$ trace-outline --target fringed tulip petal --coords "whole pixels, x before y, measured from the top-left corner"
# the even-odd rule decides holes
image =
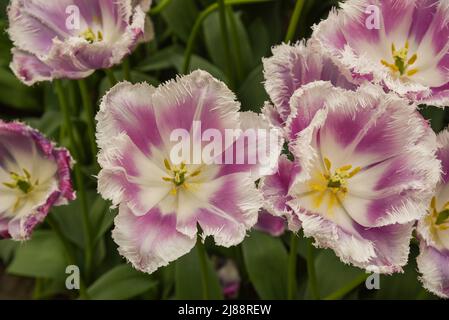
[[[449,212],[448,214],[449,203],[449,131],[446,129],[438,135],[438,148],[437,155],[442,165],[442,177],[436,188],[434,196],[430,202],[428,215],[419,221],[417,230],[420,241],[420,254],[417,259],[418,267],[419,271],[422,275],[420,279],[426,289],[443,298],[449,298]]]

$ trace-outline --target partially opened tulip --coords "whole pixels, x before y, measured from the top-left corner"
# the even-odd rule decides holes
[[[239,113],[239,103],[235,101],[235,95],[223,84],[204,71],[196,71],[191,74],[166,83],[157,88],[144,84],[121,83],[112,88],[103,99],[98,117],[98,142],[101,149],[99,160],[102,169],[99,175],[98,189],[104,198],[119,206],[119,213],[115,221],[114,239],[119,246],[119,252],[129,260],[137,269],[150,273],[189,252],[195,246],[199,224],[203,237],[212,235],[217,245],[228,247],[239,244],[244,239],[247,232],[257,222],[258,212],[263,202],[254,182],[264,174],[271,174],[275,168],[282,144],[279,132],[273,149],[270,144],[255,144],[256,140],[246,138],[240,133],[233,140],[221,139],[227,135],[225,130],[269,130],[270,126],[262,117],[253,113]],[[227,155],[236,161],[241,150],[245,158],[263,152],[273,161],[239,162],[228,161]],[[179,134],[187,136],[185,150],[177,152]],[[211,146],[207,141],[214,141],[216,149],[206,149]],[[197,147],[204,151],[201,155],[195,151]],[[211,161],[204,160],[206,154],[211,156]],[[174,134],[176,142],[172,140]]]
[[[133,50],[139,42],[150,39],[153,35],[151,23],[146,16],[151,4],[151,0],[29,0],[12,0],[8,8],[9,27],[8,32],[14,44],[11,68],[19,79],[27,85],[42,81],[47,81],[60,78],[79,79],[87,77],[97,69],[106,69],[121,62],[123,58]]]
[[[435,194],[430,203],[430,207],[429,214],[420,221],[418,225],[418,233],[420,240],[420,254],[417,259],[418,267],[424,287],[433,293],[443,298],[449,298],[449,131],[447,129],[438,135],[439,148],[437,154],[442,163],[442,178],[436,189]]]
[[[333,87],[329,82],[317,82],[306,86],[295,93],[291,100],[292,112],[287,124],[290,135],[296,137],[289,145],[298,167],[287,194],[292,198],[287,203],[298,216],[305,235],[314,238],[317,246],[333,249],[342,261],[376,273],[388,273],[399,272],[408,260],[409,244],[415,222],[425,215],[435,185],[439,177],[440,166],[436,156],[436,137],[426,121],[415,111],[415,107],[393,94],[386,94],[378,87],[364,86],[355,92]]]
[[[333,85],[352,90],[356,89],[356,83],[348,70],[345,70],[344,66],[336,63],[319,51],[319,48],[310,43],[299,42],[293,45],[287,44],[282,44],[273,48],[271,57],[263,59],[264,74],[265,80],[265,88],[275,106],[265,105],[264,112],[273,124],[277,124],[281,126],[287,119],[290,114],[290,107],[289,102],[294,92],[302,86],[315,81],[330,81]]]
[[[66,203],[75,198],[70,177],[71,158],[67,149],[57,148],[48,140],[37,131],[23,124],[15,122],[7,123],[0,121],[0,191],[2,198],[0,205],[0,236],[17,240],[25,240],[29,238],[36,225],[43,221],[52,207]]]
[[[381,85],[387,90],[395,92],[413,102],[441,106],[449,106],[449,48],[447,44],[447,40],[449,33],[449,7],[446,0],[410,0],[406,1],[388,0],[350,0],[341,4],[341,9],[332,11],[327,19],[316,26],[313,36],[314,41],[318,42],[324,52],[351,71],[355,78],[363,78]]]

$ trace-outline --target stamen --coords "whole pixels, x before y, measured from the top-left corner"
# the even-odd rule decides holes
[[[183,162],[179,166],[172,166],[168,159],[164,159],[164,165],[170,176],[161,177],[163,181],[173,183],[174,186],[169,193],[176,196],[178,187],[184,187],[184,189],[190,188],[186,181],[190,178],[197,176],[201,173],[200,169],[195,170],[192,174],[188,174],[187,165]]]
[[[164,163],[165,167],[168,171],[171,171],[171,167],[169,161],[166,159],[164,159]]]
[[[97,31],[97,33],[96,35],[90,27],[80,35],[82,37],[90,43],[92,43],[98,41],[102,41],[103,39],[103,35],[101,31]]]
[[[392,43],[391,48],[391,52],[394,63],[390,63],[382,58],[380,63],[390,69],[394,73],[399,73],[401,76],[406,75],[410,77],[414,75],[419,71],[417,68],[408,70],[410,66],[416,63],[418,57],[416,53],[414,54],[408,59],[409,47],[409,41],[407,40],[403,49],[397,50],[394,43]]]
[[[325,164],[326,173],[320,173],[313,178],[309,183],[309,187],[312,192],[316,193],[313,199],[313,203],[316,208],[319,208],[324,200],[325,196],[328,195],[328,209],[331,210],[341,199],[336,197],[343,197],[348,193],[347,180],[351,178],[361,171],[361,167],[352,168],[354,167],[351,165],[345,165],[335,170],[334,174],[331,172],[332,164],[328,158],[323,158],[324,166]]]
[[[13,182],[7,182],[1,183],[5,186],[10,189],[18,189],[23,192],[21,193],[27,194],[31,192],[34,186],[37,186],[39,183],[38,179],[34,184],[31,180],[31,174],[26,169],[22,169],[24,174],[23,176],[20,175],[14,172],[10,172],[10,177]]]
[[[408,77],[409,76],[412,76],[418,72],[418,69],[413,69],[407,72]]]

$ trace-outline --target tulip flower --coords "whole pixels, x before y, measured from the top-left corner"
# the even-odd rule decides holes
[[[354,78],[361,78],[383,86],[385,90],[394,92],[412,102],[441,106],[449,106],[449,48],[446,40],[449,35],[449,8],[447,1],[437,0],[412,0],[408,1],[386,0],[350,0],[340,5],[341,9],[332,11],[328,18],[315,27],[313,38],[319,45],[324,53],[332,58],[336,63],[344,65],[346,69],[352,73]]]
[[[352,264],[370,272],[387,273],[400,272],[408,260],[409,244],[415,222],[425,215],[435,185],[439,177],[440,166],[436,156],[436,137],[426,121],[415,111],[415,107],[393,94],[385,94],[381,88],[368,85],[352,91],[334,87],[330,82],[314,82],[296,91],[290,102],[292,111],[287,123],[288,136],[297,137],[290,142],[289,148],[295,159],[296,170],[288,170],[295,175],[289,184],[287,204],[298,217],[306,237],[314,237],[316,246],[333,249],[343,262]],[[284,195],[279,202],[284,202]]]
[[[290,107],[289,102],[294,92],[302,86],[315,81],[330,81],[336,86],[352,90],[356,89],[356,84],[349,71],[345,71],[344,67],[337,64],[320,52],[318,47],[312,43],[299,42],[293,45],[287,44],[282,44],[273,48],[271,57],[263,59],[265,83],[265,88],[275,106],[265,105],[264,112],[273,124],[277,124],[281,126],[287,119],[290,114]]]
[[[269,130],[270,126],[262,116],[252,113],[239,113],[240,104],[236,102],[234,94],[222,83],[204,71],[196,71],[155,88],[145,84],[132,85],[126,82],[121,83],[112,88],[103,99],[98,117],[98,141],[101,151],[98,158],[102,169],[99,175],[98,189],[104,198],[112,200],[113,205],[119,206],[119,213],[115,221],[114,240],[119,246],[119,252],[124,256],[139,270],[150,273],[189,252],[196,244],[199,224],[202,237],[213,236],[216,244],[227,247],[239,244],[245,238],[247,231],[256,224],[262,200],[254,182],[263,175],[272,173],[271,165],[278,161],[282,140],[276,141],[276,148],[271,148],[271,144],[259,144],[259,140],[247,139],[239,133],[234,140],[222,139],[226,134],[226,130],[240,130],[257,129]],[[267,155],[272,161],[236,161],[241,150],[246,158],[267,149]],[[177,137],[180,132],[188,135],[186,151],[177,150],[179,142],[172,141],[173,133]],[[208,149],[205,140],[214,141],[219,148]],[[204,154],[211,154],[212,161],[205,161]],[[202,151],[202,156],[194,151],[198,146]]]
[[[12,0],[8,8],[9,27],[8,32],[14,46],[12,50],[13,60],[10,66],[17,77],[23,82],[28,85],[43,81],[49,81],[60,78],[79,79],[87,77],[97,69],[107,69],[117,64],[136,47],[139,42],[151,39],[153,35],[152,26],[146,14],[151,4],[151,0],[44,0]]]
[[[21,123],[16,122],[8,123],[0,121],[0,191],[2,198],[0,205],[0,237],[11,238],[15,240],[27,240],[36,226],[43,221],[52,207],[64,204],[75,198],[70,177],[71,158],[69,153],[66,149],[58,148],[37,131]]]
[[[443,298],[449,298],[449,183],[449,132],[447,129],[438,135],[438,142],[439,146],[437,154],[442,163],[442,178],[436,189],[435,194],[430,203],[428,215],[421,220],[418,225],[418,233],[420,240],[420,254],[417,259],[418,269],[422,275],[421,280],[425,288],[437,295]]]

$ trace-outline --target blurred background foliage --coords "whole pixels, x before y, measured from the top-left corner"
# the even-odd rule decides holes
[[[284,41],[295,0],[274,0],[261,3],[227,6],[226,15],[229,50],[223,41],[218,10],[209,11],[215,0],[172,0],[162,12],[152,16],[156,37],[152,42],[140,46],[126,61],[133,82],[146,81],[156,86],[184,72],[185,55],[195,23],[206,12],[211,11],[201,24],[197,40],[190,44],[193,51],[189,70],[203,69],[225,82],[237,95],[242,104],[242,110],[252,110],[258,112],[268,98],[263,86],[261,58],[271,55],[271,47]],[[93,273],[85,275],[87,293],[91,299],[202,299],[200,274],[196,250],[152,275],[137,272],[120,257],[110,236],[115,211],[109,209],[109,204],[97,196],[95,176],[97,170],[94,155],[86,146],[80,160],[88,190],[89,215],[93,226],[95,251]],[[298,298],[349,299],[424,299],[432,297],[423,290],[417,279],[415,260],[418,246],[413,242],[409,265],[404,274],[380,277],[380,290],[367,290],[364,285],[366,276],[363,271],[344,265],[330,250],[307,249],[307,240],[301,236],[297,256]],[[53,299],[77,298],[77,292],[65,289],[66,268],[71,262],[57,233],[44,223],[28,242],[18,243],[7,240],[0,240],[0,298]],[[226,249],[213,246],[209,239],[205,242],[209,255],[209,281],[211,298],[222,299],[223,295],[216,269],[220,261],[231,258],[238,267],[242,284],[237,298],[285,299],[287,295],[287,264],[289,248],[289,234],[275,238],[254,230],[243,244],[234,248]],[[7,0],[0,0],[0,118],[4,120],[19,119],[42,131],[49,137],[63,145],[68,145],[53,85],[45,83],[29,88],[20,83],[9,69],[11,44],[5,31],[8,24],[6,14]],[[83,266],[85,246],[79,200],[67,206],[55,208],[51,213],[76,254],[76,264]],[[339,3],[335,0],[305,0],[294,40],[310,37],[312,25],[325,18],[332,7]],[[64,81],[63,85],[69,101],[76,139],[80,145],[88,146],[87,127],[87,115],[81,106],[81,100],[76,82]],[[96,104],[110,87],[107,77],[101,70],[86,80],[91,98]],[[439,131],[448,124],[448,114],[444,110],[422,106],[424,117],[431,120],[434,130]],[[314,256],[318,292],[312,292],[308,286],[307,257]],[[113,69],[117,79],[123,79],[128,70],[119,66]]]

